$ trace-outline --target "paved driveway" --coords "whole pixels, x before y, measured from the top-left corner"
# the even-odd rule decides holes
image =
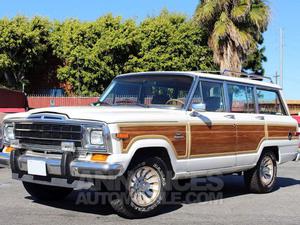
[[[235,176],[229,176],[220,178],[225,182],[222,191],[223,197],[218,200],[198,200],[192,201],[179,200],[177,205],[169,206],[157,216],[150,218],[139,220],[128,220],[118,217],[109,206],[92,204],[88,205],[80,204],[75,204],[82,192],[75,192],[63,202],[49,203],[42,203],[33,201],[23,188],[21,183],[10,179],[10,174],[8,169],[0,169],[0,191],[1,195],[0,204],[0,224],[6,225],[13,224],[43,224],[56,225],[99,224],[123,225],[130,224],[161,224],[159,225],[170,224],[186,225],[195,224],[259,224],[300,224],[300,163],[289,163],[280,167],[279,171],[278,188],[275,192],[268,194],[261,195],[255,194],[249,194],[245,191],[241,177]]]

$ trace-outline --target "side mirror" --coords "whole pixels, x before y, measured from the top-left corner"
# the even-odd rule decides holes
[[[199,112],[203,112],[206,111],[206,104],[202,103],[197,103],[199,104],[192,104],[192,110]]]

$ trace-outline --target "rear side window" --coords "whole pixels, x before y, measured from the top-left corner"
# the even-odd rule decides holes
[[[203,104],[205,111],[212,112],[224,112],[225,110],[224,95],[223,83],[216,82],[210,81],[201,81],[197,87],[197,89],[196,89],[192,100],[192,104]]]
[[[221,112],[225,111],[224,96],[223,83],[214,82],[206,81],[202,81],[201,84],[202,90],[202,94],[203,102],[206,106],[206,111],[213,112]]]
[[[278,94],[276,91],[267,90],[257,89],[258,104],[259,112],[259,113],[263,114],[280,115],[286,115],[286,113],[283,106]]]
[[[228,86],[229,104],[230,108],[230,112],[239,113],[255,113],[255,103],[254,96],[253,87],[250,87],[242,85],[233,84],[229,84]]]

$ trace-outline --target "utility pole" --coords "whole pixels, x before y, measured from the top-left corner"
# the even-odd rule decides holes
[[[282,28],[280,28],[280,84],[283,89],[283,74],[284,66],[283,68],[284,60],[284,32]]]
[[[278,78],[280,78],[280,76],[276,70],[276,73],[274,77],[275,77],[275,81],[278,86]]]

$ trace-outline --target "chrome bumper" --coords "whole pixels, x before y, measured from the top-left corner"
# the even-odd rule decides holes
[[[13,179],[20,180],[26,182],[39,184],[44,185],[60,187],[71,188],[76,190],[89,189],[94,186],[94,183],[89,181],[86,181],[74,180],[70,182],[68,179],[60,178],[51,178],[48,180],[39,180],[35,179],[33,175],[25,174],[20,176],[19,174],[13,173],[12,176]]]
[[[41,160],[46,162],[47,175],[62,176],[62,177],[67,176],[78,178],[106,179],[114,179],[119,176],[120,176],[123,171],[123,165],[115,163],[113,164],[96,162],[86,161],[75,159],[70,162],[64,162],[61,155],[46,156],[42,156],[28,155],[24,154],[17,157],[12,161],[15,161],[17,167],[20,172],[28,172],[27,163],[28,160]],[[10,166],[10,154],[0,152],[0,165],[8,167]],[[69,174],[63,174],[67,170]]]

